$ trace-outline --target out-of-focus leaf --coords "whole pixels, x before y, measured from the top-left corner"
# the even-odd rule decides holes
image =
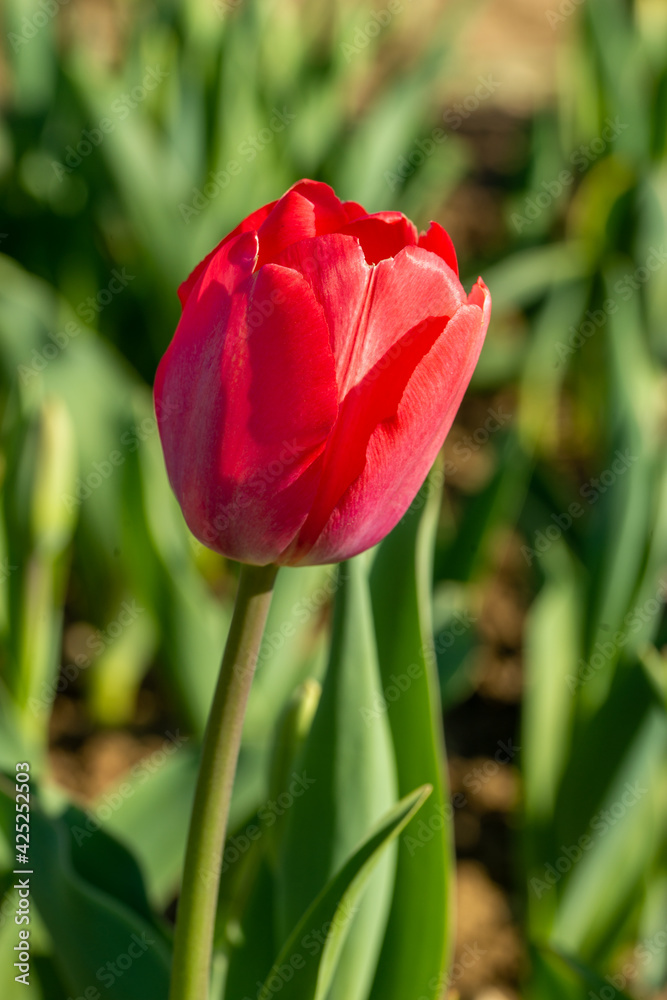
[[[578,719],[572,737],[571,746],[553,814],[554,848],[558,854],[559,842],[568,845],[576,842],[581,835],[589,832],[590,821],[613,795],[613,789],[631,748],[642,743],[642,734],[653,733],[654,747],[660,749],[659,732],[646,721],[661,711],[658,696],[640,668],[636,666],[618,671],[605,702],[593,717]],[[582,675],[580,687],[589,684]],[[642,775],[636,774],[637,780],[643,781]]]
[[[18,1000],[22,997],[30,996],[30,1000],[45,1000],[44,993],[41,983],[32,970],[34,963],[34,938],[30,943],[30,963],[31,973],[28,990],[23,982],[18,981],[15,977],[20,976],[23,971],[15,968],[14,964],[19,958],[15,949],[19,942],[19,933],[21,929],[31,931],[30,927],[19,927],[14,922],[13,916],[17,911],[19,903],[18,891],[8,890],[6,895],[2,897],[2,903],[6,905],[12,916],[10,920],[4,919],[0,927],[0,988],[4,1000]],[[61,1000],[61,996],[56,999]]]
[[[475,662],[474,651],[479,640],[476,631],[477,616],[471,606],[471,588],[460,583],[442,582],[437,587],[433,596],[433,620],[434,634],[433,638],[442,703],[445,710],[470,696],[475,688]]]
[[[534,948],[530,951],[533,974],[530,985],[526,993],[526,1000],[590,1000],[591,996],[613,996],[615,1000],[629,1000],[629,996],[616,986],[611,986],[609,982],[576,960],[557,951],[544,948]]]
[[[17,725],[40,759],[46,746],[48,718],[55,693],[69,546],[76,521],[76,513],[63,504],[63,494],[72,488],[75,474],[75,449],[72,424],[66,407],[59,399],[47,399],[36,412],[27,414],[13,440],[3,491],[3,510],[8,534],[7,545],[11,656],[6,676],[19,714]]]
[[[491,292],[495,311],[533,304],[555,285],[586,277],[590,266],[586,259],[581,246],[577,244],[561,244],[557,243],[520,251],[485,271],[485,280]]]
[[[142,614],[133,620],[95,662],[94,669],[91,673],[91,696],[90,705],[93,715],[101,724],[109,726],[126,724],[132,719],[135,709],[138,688],[152,660],[156,645],[157,629],[154,621],[150,615]]]
[[[64,982],[78,995],[92,987],[104,987],[109,1000],[165,1000],[167,995],[170,960],[169,948],[153,924],[114,897],[80,876],[73,862],[74,846],[68,825],[61,819],[49,817],[32,803],[30,856],[36,875],[30,876],[32,897],[53,941],[58,965]],[[13,814],[13,802],[3,796],[3,813]]]
[[[553,944],[574,954],[591,957],[611,939],[641,892],[642,873],[661,847],[667,820],[667,770],[664,763],[667,758],[667,717],[657,706],[650,710],[615,773],[601,808],[591,819],[588,832],[591,843],[572,864],[572,871],[563,890],[551,938]]]
[[[130,773],[121,784],[128,785],[124,795],[118,794],[119,801],[109,815],[104,810],[100,815],[101,825],[128,847],[139,862],[147,887],[149,896],[154,903],[163,907],[169,902],[177,890],[183,863],[187,832],[198,768],[199,756],[187,746],[157,765],[152,765],[150,758],[135,765]],[[93,815],[97,815],[93,805]]]
[[[339,586],[338,573],[336,567],[305,567],[296,569],[285,567],[279,573],[251,692],[245,726],[245,737],[248,742],[267,745],[271,739],[279,716],[293,691],[310,676],[321,676],[325,667],[327,630],[321,626]]]
[[[632,609],[646,555],[646,544],[651,535],[657,513],[654,500],[662,465],[664,445],[659,436],[657,403],[660,390],[646,351],[637,299],[620,296],[617,301],[617,309],[608,319],[611,349],[612,381],[616,403],[617,425],[610,429],[610,452],[607,465],[584,495],[588,503],[599,503],[598,543],[600,555],[592,588],[591,601],[593,611],[589,624],[589,642],[586,659],[601,655],[607,662],[607,669],[597,671],[583,693],[585,702],[591,706],[599,703],[609,686],[614,665],[627,641],[628,623],[626,616]],[[610,296],[620,271],[609,275],[607,285]],[[616,639],[619,631],[625,635],[622,646]],[[603,651],[611,647],[611,656]]]
[[[175,287],[188,271],[185,241],[173,239],[176,225],[183,225],[176,206],[187,190],[187,175],[175,148],[166,143],[149,114],[130,114],[130,109],[119,100],[128,84],[139,84],[147,77],[153,96],[159,98],[160,90],[174,68],[168,49],[163,49],[159,63],[140,68],[134,79],[104,78],[91,61],[88,53],[80,50],[70,64],[69,70],[81,96],[87,103],[93,120],[110,119],[114,126],[106,135],[100,151],[107,159],[119,189],[144,239],[150,247],[153,260],[157,263],[167,286]]]
[[[667,922],[667,875],[662,865],[647,888],[646,900],[641,913],[637,934],[639,945],[634,949],[633,956],[638,967],[638,977],[641,983],[650,989],[658,990],[667,978],[667,951],[661,944],[665,937]]]
[[[299,756],[309,733],[321,694],[321,685],[313,679],[308,679],[296,690],[279,719],[271,755],[271,766],[269,780],[269,801],[278,801],[280,795],[287,794],[295,763]],[[270,829],[269,850],[274,868],[277,864],[286,820],[286,813],[276,815],[276,820]]]
[[[453,531],[449,545],[440,547],[437,554],[435,573],[436,579],[452,579],[462,581],[476,580],[489,566],[489,542],[499,528],[516,522],[526,499],[533,463],[533,457],[521,448],[517,435],[512,429],[498,444],[498,468],[485,487],[470,499],[459,522]]]
[[[30,114],[40,111],[48,105],[52,95],[56,70],[56,27],[51,16],[45,16],[45,11],[36,0],[25,2],[18,0],[9,0],[5,8],[3,29],[7,39],[5,50],[10,58],[14,82],[15,99],[21,110]]]
[[[77,874],[86,881],[108,895],[112,896],[151,923],[153,919],[140,870],[136,860],[126,848],[102,829],[98,821],[75,807],[69,807],[62,815],[62,820],[69,830],[70,838],[70,861]]]
[[[524,863],[528,870],[552,846],[548,833],[562,775],[567,760],[576,705],[575,693],[579,683],[575,670],[580,657],[582,587],[574,564],[562,542],[542,558],[547,580],[531,611],[527,627],[526,646],[526,687],[523,716],[522,761],[525,786],[524,805],[527,828],[524,844]],[[528,892],[531,932],[539,939],[546,934],[555,909],[556,900],[553,893],[543,896]]]
[[[620,0],[592,0],[583,13],[591,25],[595,46],[594,51],[600,66],[601,85],[605,95],[605,106],[612,107],[626,127],[617,140],[618,150],[627,156],[636,159],[648,156],[650,131],[649,102],[646,98],[649,82],[647,75],[647,62],[635,32],[630,9]]]
[[[528,453],[535,451],[554,451],[559,427],[552,417],[558,408],[560,391],[572,349],[569,342],[572,338],[571,331],[583,312],[587,290],[586,284],[582,281],[557,287],[550,294],[535,320],[532,339],[527,347],[522,373],[518,413],[518,431],[522,445]]]

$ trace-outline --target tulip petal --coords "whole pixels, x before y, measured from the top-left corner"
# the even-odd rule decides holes
[[[354,372],[357,376],[351,384],[355,384],[375,366],[408,331],[434,316],[453,317],[461,305],[466,303],[466,295],[460,283],[450,268],[438,257],[422,248],[409,246],[405,248],[392,260],[383,261],[374,268],[373,283],[356,339]]]
[[[400,377],[392,374],[392,364],[382,373],[380,366],[368,375],[357,391],[359,396],[348,416],[345,401],[341,407],[340,427],[354,416],[366,434],[376,415],[377,420],[367,439],[362,469],[331,509],[326,523],[322,524],[326,508],[335,497],[332,489],[326,498],[318,495],[310,516],[284,558],[294,563],[312,564],[332,562],[348,558],[375,544],[394,527],[406,511],[426,476],[450,428],[481,351],[490,313],[490,295],[481,281],[472,294],[475,303],[462,305],[429,346],[433,331],[427,323],[396,363],[395,368],[406,367],[418,352],[417,343],[427,348],[409,375],[393,415],[386,416],[400,388]],[[322,477],[323,486],[335,477],[339,488],[360,465],[359,454],[353,454],[346,469],[334,467],[347,459],[340,452],[327,449]]]
[[[449,267],[459,276],[458,262],[454,245],[448,233],[437,222],[431,221],[428,230],[419,236],[418,245],[423,248],[435,253],[442,258]]]
[[[490,319],[491,305],[491,297],[488,288],[480,276],[472,288],[468,298],[468,303],[476,305],[483,310],[487,327]]]
[[[399,212],[381,212],[356,219],[340,229],[341,233],[358,237],[368,263],[376,264],[383,260],[396,256],[404,247],[417,245],[417,231],[413,223]]]
[[[363,474],[369,442],[379,424],[394,419],[408,383],[419,363],[429,351],[448,323],[448,317],[432,317],[407,333],[396,346],[389,363],[385,365],[379,364],[349,392],[341,405],[338,419],[324,455],[322,481],[308,518],[299,534],[298,545],[308,549],[315,543],[334,510],[350,486]]]
[[[329,330],[331,347],[336,363],[336,376],[341,397],[344,392],[364,303],[367,296],[372,270],[366,262],[362,249],[355,237],[331,234],[313,239],[303,240],[287,248],[278,258],[277,262],[304,275],[323,309]]]
[[[354,202],[346,202],[342,203],[330,186],[322,182],[305,179],[296,183],[289,190],[297,193],[308,199],[313,205],[315,209],[317,229],[317,235],[333,232],[348,221],[367,214],[366,209]]]
[[[269,261],[275,261],[284,250],[293,244],[304,239],[334,232],[347,222],[347,217],[344,208],[331,189],[325,185],[312,182],[300,182],[279,200],[258,230],[260,250],[258,268]]]
[[[358,203],[351,201],[343,202],[343,208],[344,208],[347,220],[350,222],[358,218],[363,217],[369,214],[365,208]]]
[[[283,250],[299,240],[317,235],[316,213],[313,203],[295,191],[289,191],[277,203],[258,230],[260,249],[259,266],[276,259]]]
[[[275,207],[285,200],[292,193],[299,195],[313,206],[312,213],[303,206],[301,213],[306,215],[308,231],[304,235],[312,236],[322,233],[333,232],[350,220],[367,213],[363,207],[353,202],[341,203],[330,186],[321,182],[304,179],[293,185],[281,199],[268,203],[249,215],[216,246],[195,268],[178,289],[178,295],[183,306],[202,272],[216,253],[222,246],[242,233],[259,229]],[[261,253],[262,262],[271,258],[266,254]],[[279,214],[284,215],[284,207],[280,207]]]
[[[466,299],[463,289],[450,268],[432,253],[417,247],[404,248],[393,260],[386,260],[374,267],[368,265],[355,237],[332,234],[294,244],[279,256],[278,263],[304,274],[324,312],[330,332],[332,349],[336,360],[336,375],[339,388],[339,398],[343,398],[410,329],[432,316],[452,316]]]
[[[179,327],[156,377],[156,407],[166,413],[178,402],[182,419],[158,419],[169,478],[191,529],[204,543],[236,559],[254,563],[273,562],[293,538],[306,517],[318,486],[321,455],[338,413],[334,362],[323,312],[304,279],[294,272],[271,264],[252,274],[230,261],[243,251],[242,242],[257,237],[245,235],[220,249],[188,299]],[[240,284],[229,278],[242,272]]]
[[[213,258],[223,246],[243,233],[257,230],[277,202],[272,202],[257,210],[247,217],[218,244],[193,270],[185,281],[179,286],[178,293],[182,308],[184,308],[188,298],[200,277]]]

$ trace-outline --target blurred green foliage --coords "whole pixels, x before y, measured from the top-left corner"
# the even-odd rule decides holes
[[[667,627],[663,610],[667,577],[667,12],[661,0],[586,0],[572,16],[559,15],[558,80],[555,97],[520,114],[490,99],[436,142],[445,93],[462,95],[457,45],[478,7],[459,2],[429,5],[425,25],[415,3],[371,11],[353,4],[223,0],[105,5],[6,0],[4,19],[3,121],[0,127],[0,406],[2,418],[0,565],[0,761],[6,773],[28,758],[44,795],[35,847],[48,859],[34,938],[38,964],[33,996],[62,1000],[92,973],[77,952],[66,972],[51,959],[64,945],[54,930],[65,908],[74,927],[86,927],[92,900],[104,900],[109,940],[135,925],[168,940],[162,915],[177,889],[200,739],[232,606],[235,569],[191,539],[166,480],[149,392],[155,368],[178,320],[177,284],[238,220],[304,175],[320,179],[371,209],[402,209],[422,227],[457,205],[466,184],[481,199],[468,211],[487,235],[462,246],[464,282],[482,272],[495,301],[491,332],[460,419],[474,445],[445,452],[445,487],[432,570],[423,497],[378,553],[363,600],[373,610],[379,659],[353,648],[325,675],[331,599],[341,585],[331,568],[282,572],[248,713],[231,825],[238,836],[268,798],[273,759],[297,760],[297,750],[274,750],[294,696],[322,681],[326,699],[366,697],[423,653],[433,585],[436,650],[445,705],[449,710],[475,690],[475,652],[483,638],[471,627],[438,646],[458,614],[475,615],[502,550],[531,596],[524,645],[520,829],[516,837],[515,894],[531,956],[526,997],[580,1000],[613,988],[644,996],[665,986],[667,907]],[[73,694],[90,727],[132,727],[144,689],[157,692],[160,762],[132,768],[119,803],[100,800],[87,827],[48,767],[49,727],[57,691]],[[220,976],[244,989],[268,972],[275,950],[257,955],[254,940],[281,942],[297,917],[290,879],[305,848],[292,816],[268,851],[253,848],[223,876],[219,919]],[[356,787],[367,821],[427,780],[437,787],[423,814],[440,801],[432,691],[425,679],[413,702],[398,702],[377,726],[334,730],[335,713],[318,715],[298,753],[325,767],[319,740],[341,748],[353,737],[376,764],[374,804]],[[347,949],[345,960],[375,995],[407,1000],[389,895],[414,912],[425,907],[433,937],[445,939],[447,864],[408,879],[399,848],[394,883],[373,879],[378,901],[369,957]],[[505,168],[486,167],[474,129],[475,115],[505,127],[516,149]],[[93,837],[118,874],[118,885],[102,884],[76,848],[68,858],[62,831],[76,827]],[[0,927],[3,996],[20,995],[4,959],[13,945],[8,894]],[[357,842],[338,841],[333,837],[311,858],[323,879]],[[332,782],[328,801],[335,814],[350,794],[351,773]],[[314,800],[303,799],[304,823],[327,825]],[[486,458],[480,476],[465,479],[479,454]],[[9,874],[12,857],[3,841],[0,861]],[[501,401],[510,417],[487,422]],[[366,642],[350,622],[348,644]],[[267,911],[283,916],[268,929]],[[359,658],[366,672],[348,675]]]

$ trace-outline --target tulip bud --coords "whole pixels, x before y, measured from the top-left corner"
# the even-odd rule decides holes
[[[192,533],[210,548],[239,561],[255,564],[317,565],[342,561],[376,544],[397,524],[413,500],[445,439],[478,359],[490,317],[490,295],[480,278],[467,296],[459,280],[455,251],[448,234],[435,222],[422,234],[399,212],[368,213],[357,203],[339,201],[328,185],[302,180],[277,201],[253,212],[202,261],[178,290],[184,310],[177,331],[159,366],[155,383],[156,413],[170,481]],[[178,411],[178,420],[164,415]]]

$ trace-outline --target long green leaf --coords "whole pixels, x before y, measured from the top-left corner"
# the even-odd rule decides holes
[[[430,786],[424,786],[405,797],[385,815],[378,826],[327,884],[299,921],[283,947],[267,978],[260,996],[270,996],[280,988],[281,1000],[323,1000],[328,994],[331,979],[358,909],[362,894],[373,871],[391,843],[406,826],[430,794]]]
[[[420,783],[430,782],[434,790],[420,817],[411,823],[399,845],[395,891],[385,940],[371,996],[375,1000],[400,1000],[411,996],[440,997],[451,947],[450,899],[452,871],[452,810],[445,793],[444,754],[437,675],[432,648],[431,601],[432,554],[441,491],[434,489],[424,511],[412,510],[380,546],[371,575],[372,598],[384,698],[366,714],[371,727],[386,717],[390,724],[396,752],[400,795]]]
[[[295,771],[310,784],[289,808],[277,873],[278,939],[282,942],[333,874],[397,798],[394,755],[388,721],[384,717],[370,727],[362,713],[382,696],[365,563],[363,556],[341,566],[341,583],[336,599],[331,656],[318,708]],[[365,1000],[373,977],[384,934],[393,887],[394,857],[390,851],[371,881],[340,960],[329,1000]]]

